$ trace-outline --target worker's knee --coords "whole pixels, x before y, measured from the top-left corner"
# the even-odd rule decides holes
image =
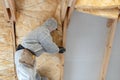
[[[35,55],[34,55],[29,51],[26,49],[22,50],[18,50],[15,54],[15,64],[17,65],[22,64],[27,67],[32,68],[36,65],[36,60]]]
[[[29,51],[30,50],[25,49],[24,50],[19,61],[26,66],[30,68],[33,68],[35,66],[36,60],[35,55],[31,54],[33,53]]]
[[[23,50],[18,50],[20,51],[16,51],[14,61],[15,59],[15,64],[19,64],[19,60],[22,54]]]

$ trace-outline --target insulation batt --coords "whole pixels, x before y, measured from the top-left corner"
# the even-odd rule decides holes
[[[120,0],[77,0],[76,5],[75,4],[76,8],[80,8],[87,9],[85,8],[92,9],[90,8],[95,9],[105,9],[109,8],[107,9],[112,8],[119,7],[120,5]]]
[[[62,31],[60,13],[61,6],[60,1],[62,0],[15,0],[17,8],[16,16],[17,14],[16,28],[17,44],[21,43],[22,40],[25,35],[26,37],[26,35],[37,27],[42,25],[44,21],[45,21],[49,18],[54,17],[56,19],[57,19],[59,25],[57,30],[53,32],[52,31],[53,39],[58,46],[61,46],[62,44]],[[38,56],[37,63],[35,63],[39,66],[37,67],[41,75],[41,76],[45,76],[48,77],[49,80],[62,80],[63,72],[63,60],[61,60],[61,56],[60,56],[57,54],[52,55],[46,54],[44,54],[39,57]],[[43,63],[45,64],[42,64]]]
[[[64,55],[62,54],[51,54],[45,53],[43,54],[39,57],[37,57],[37,64],[38,62],[37,67],[39,72],[41,76],[48,77],[48,80],[63,80],[63,76],[64,62]]]
[[[120,0],[77,0],[75,7],[78,11],[91,14],[104,17],[109,18],[113,18],[114,19],[118,18],[119,13],[120,1]]]
[[[109,18],[115,19],[118,18],[119,13],[119,9],[83,9],[77,8],[76,10],[81,12],[86,13],[92,14],[98,16]]]
[[[57,19],[59,23],[58,29],[52,33],[53,37],[53,39],[56,43],[57,44],[60,46],[62,45],[62,29],[60,19],[60,5],[59,0],[34,0],[36,1],[32,0],[15,0],[17,8],[17,14],[16,14],[17,16],[16,29],[17,43],[19,44],[24,36],[28,35],[27,34],[38,26],[42,25],[44,21],[45,21],[49,18],[53,17]]]
[[[3,11],[2,6],[2,0],[0,0],[0,80],[15,80],[14,63],[13,65],[14,61],[13,60],[13,46],[12,33],[12,29],[11,24],[6,22],[5,20]]]
[[[51,17],[52,17],[56,18],[59,24],[57,31],[55,31],[52,33],[54,41],[60,46],[62,45],[62,31],[60,13],[61,6],[60,1],[62,0],[15,0],[16,6],[16,10],[17,10],[16,14],[17,19],[16,24],[16,30],[17,44],[21,43],[22,40],[24,36],[25,36],[34,29],[39,26],[46,20]],[[2,4],[2,0],[0,0],[0,35],[0,55],[1,53],[0,60],[0,80],[16,80],[15,77],[14,65],[13,58],[13,45],[12,32],[12,28],[11,24],[5,21],[3,13]],[[61,55],[59,54],[49,55],[48,54],[46,58],[46,56],[45,55],[42,57],[42,54],[40,58],[38,57],[37,61],[39,62],[40,61],[41,63],[37,65],[39,65],[38,68],[40,71],[41,75],[46,76],[50,79],[48,80],[62,80],[63,65],[63,57],[61,60]],[[46,65],[42,65],[45,66],[46,71],[52,68],[52,69],[54,74],[55,70],[57,75],[45,74],[41,74],[45,72],[41,70],[40,64],[43,62],[42,61],[46,63]],[[46,59],[50,59],[49,63],[42,60],[43,59],[40,59],[45,57]],[[50,63],[54,64],[53,68],[51,65],[49,69],[47,64],[51,64]],[[48,58],[48,56],[49,56],[51,57]],[[56,69],[53,70],[53,69],[54,68]],[[56,71],[57,70],[59,71]]]

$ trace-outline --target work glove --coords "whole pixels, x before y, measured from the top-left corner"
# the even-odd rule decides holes
[[[35,55],[32,54],[29,50],[25,49],[24,50],[22,54],[20,60],[19,58],[19,62],[26,66],[26,67],[33,68],[35,65]]]
[[[59,47],[59,53],[64,53],[66,50],[64,47]]]

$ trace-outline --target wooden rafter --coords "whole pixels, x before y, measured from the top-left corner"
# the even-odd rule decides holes
[[[15,6],[15,1],[13,0],[8,0],[9,2],[11,14],[11,17],[12,21],[16,21],[16,17],[15,12],[16,11]]]
[[[61,0],[61,21],[63,22],[65,18],[68,6],[68,0]]]
[[[15,26],[15,22],[11,22],[12,29],[12,33],[13,45],[13,50],[15,53],[16,49],[16,45],[17,47],[16,42],[16,33]]]
[[[15,8],[15,4],[14,0],[2,0],[3,4],[4,15],[6,19],[6,20],[10,22],[12,27],[12,31],[13,43],[14,51],[13,49],[14,53],[16,49],[16,38],[15,33],[16,35],[15,30],[15,23],[16,19],[15,12],[16,11]]]
[[[70,6],[68,13],[68,21],[70,21],[70,19],[75,7],[75,4],[77,0],[73,0],[71,5]]]
[[[8,11],[9,5],[7,1],[3,0],[2,1],[4,13],[4,16],[7,21],[9,21],[10,17],[9,19],[9,15]]]
[[[66,32],[67,32],[68,20],[67,16],[66,16],[64,21],[63,24],[63,47],[66,47]]]
[[[15,55],[17,45],[16,44],[16,33],[15,26],[15,22],[13,21],[11,21],[12,31],[12,35],[13,47],[13,61],[14,61]],[[14,68],[15,75],[15,79],[17,80],[16,67],[15,67]],[[15,66],[15,61],[14,64],[14,65]]]
[[[112,46],[113,42],[116,29],[117,21],[117,19],[113,20],[109,19],[108,21],[108,25],[107,23],[109,30],[106,44],[104,57],[103,60],[102,68],[101,69],[100,80],[106,80],[106,76],[108,68],[110,58]]]
[[[74,5],[75,7],[76,0],[72,0],[72,4],[68,7],[67,8],[65,18],[63,24],[63,47],[66,47],[66,34],[68,26],[68,25],[70,21],[71,16],[74,10]]]
[[[11,23],[11,29],[12,27],[11,31],[12,29],[12,34],[13,48],[13,59],[14,59],[14,54],[16,50],[16,38],[15,25],[16,18],[15,13],[16,9],[15,11],[15,4],[14,0],[2,0],[3,3],[3,7],[5,19]],[[15,74],[16,74],[16,70],[14,66],[14,70]],[[16,80],[17,78],[15,75]],[[14,65],[15,66],[15,62]],[[13,61],[14,61],[14,60],[13,60]]]
[[[15,10],[16,12],[15,8],[15,4],[14,0],[2,0],[3,4],[4,15],[7,21],[16,21]]]

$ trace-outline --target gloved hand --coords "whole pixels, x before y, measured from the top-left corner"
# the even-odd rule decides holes
[[[64,53],[66,50],[64,47],[59,47],[59,53]]]

